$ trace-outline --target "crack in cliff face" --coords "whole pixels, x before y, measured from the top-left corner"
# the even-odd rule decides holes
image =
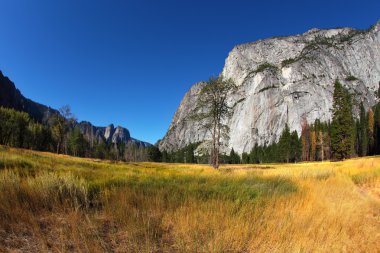
[[[234,47],[227,58],[221,75],[227,79],[231,78],[238,85],[238,92],[230,95],[231,104],[234,108],[234,113],[228,122],[231,132],[227,148],[233,148],[237,153],[248,152],[256,143],[260,145],[267,144],[277,140],[287,122],[291,131],[301,131],[302,116],[306,114],[306,118],[310,123],[318,119],[325,121],[331,119],[332,98],[334,81],[338,79],[354,94],[357,101],[363,101],[366,108],[375,104],[376,100],[375,93],[379,87],[380,73],[380,21],[369,30],[358,30],[347,28],[324,30],[313,29],[301,35],[295,36],[270,38]],[[180,123],[192,109],[196,101],[198,84],[191,88],[182,101],[173,119],[171,129],[159,144],[160,149],[171,150],[181,148],[187,144],[204,140],[207,136],[206,131],[197,129],[197,123],[189,121],[184,124]],[[180,130],[173,125],[181,125]],[[358,113],[356,108],[353,113]],[[252,131],[253,125],[256,130]]]

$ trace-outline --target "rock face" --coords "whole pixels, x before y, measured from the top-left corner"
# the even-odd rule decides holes
[[[334,80],[338,79],[353,94],[355,107],[362,101],[367,108],[376,103],[376,92],[379,87],[380,75],[380,21],[369,29],[364,31],[347,28],[325,30],[313,29],[301,35],[271,38],[237,46],[228,54],[222,74],[223,78],[232,79],[238,87],[237,91],[229,94],[229,104],[234,107],[234,113],[227,123],[230,128],[230,137],[229,141],[224,140],[227,150],[232,148],[239,153],[249,152],[256,143],[260,145],[272,143],[278,140],[286,122],[292,131],[296,130],[300,135],[302,119],[306,118],[309,123],[313,123],[317,118],[323,121],[331,120],[332,97]],[[197,83],[185,95],[173,118],[167,134],[159,143],[159,149],[171,151],[181,148],[190,143],[201,142],[210,139],[210,133],[200,127],[198,123],[187,118],[190,112],[194,109],[199,91],[205,83]],[[355,108],[353,112],[357,115],[359,109]]]
[[[132,142],[140,146],[147,147],[151,145],[149,143],[135,139],[131,137],[128,129],[118,126],[115,128],[113,124],[106,127],[101,127],[93,126],[90,122],[82,121],[78,125],[82,133],[86,138],[88,140],[92,143],[96,143],[102,140],[108,143],[123,143],[128,144],[126,143]]]

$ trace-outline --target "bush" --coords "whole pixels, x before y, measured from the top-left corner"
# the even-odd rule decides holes
[[[264,63],[258,66],[256,70],[253,72],[257,74],[258,73],[262,72],[267,69],[272,69],[277,70],[277,67],[267,62]]]
[[[350,75],[346,77],[345,80],[348,81],[354,81],[358,80],[358,78],[352,75]]]
[[[299,59],[295,58],[288,58],[290,59],[286,59],[282,61],[282,64],[281,62],[282,67],[284,67],[293,63],[297,61]]]

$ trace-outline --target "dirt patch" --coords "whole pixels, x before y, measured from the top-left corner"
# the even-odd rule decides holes
[[[37,237],[31,232],[28,228],[19,226],[14,229],[10,231],[0,230],[0,252],[39,252],[40,247],[39,246]]]

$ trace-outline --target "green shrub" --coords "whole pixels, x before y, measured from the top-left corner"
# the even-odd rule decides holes
[[[352,75],[350,75],[346,77],[345,80],[348,81],[354,81],[358,80],[358,78]]]
[[[262,64],[257,67],[257,69],[253,72],[257,74],[258,73],[265,71],[267,69],[272,69],[277,70],[277,67],[267,62],[266,62]]]
[[[270,89],[278,88],[278,86],[273,86],[275,85],[271,86],[268,86],[263,88],[258,91],[258,93],[260,93]]]
[[[299,60],[296,58],[290,58],[288,59],[283,60],[281,64],[282,66],[283,67],[284,67],[288,65],[292,64],[297,61]]]

